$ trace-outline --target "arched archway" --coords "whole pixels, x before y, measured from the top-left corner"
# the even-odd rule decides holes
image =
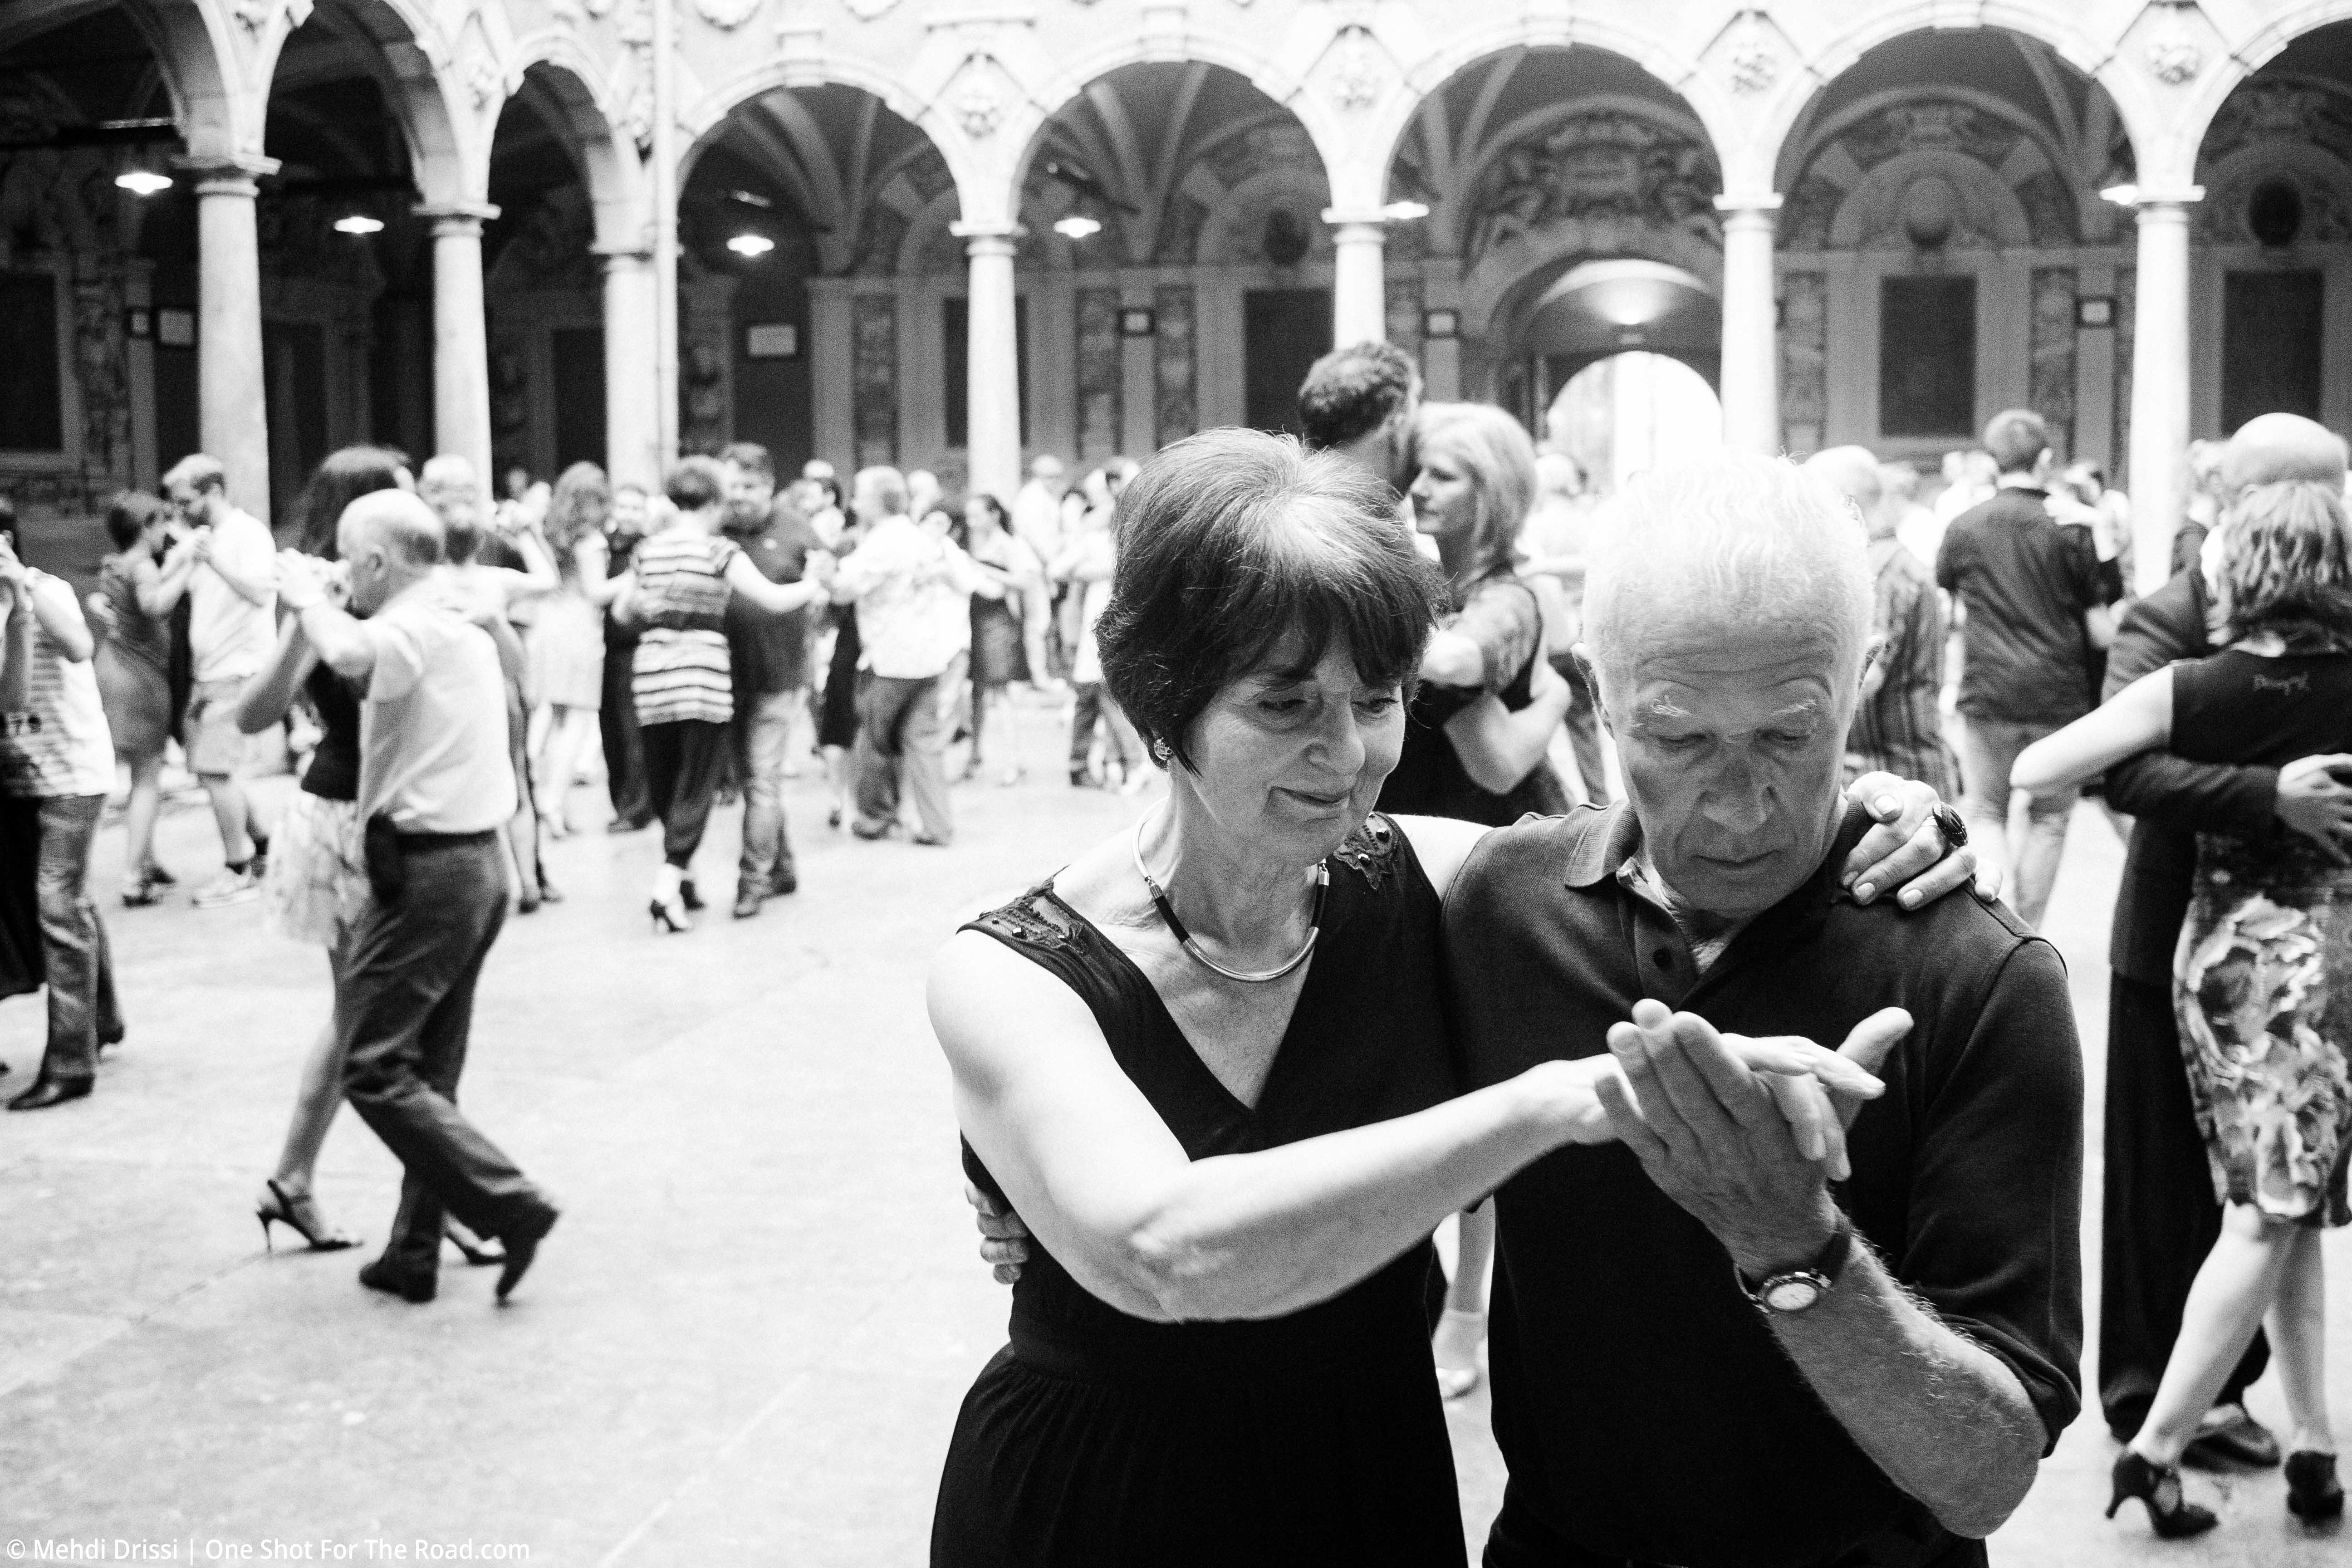
[[[1567,374],[1622,344],[1536,342],[1530,331],[1553,287],[1581,264],[1633,259],[1678,270],[1708,292],[1720,288],[1724,231],[1713,200],[1722,189],[1721,165],[1704,124],[1686,100],[1633,59],[1591,47],[1516,47],[1468,63],[1426,98],[1397,145],[1388,174],[1391,199],[1427,208],[1427,217],[1391,224],[1387,255],[1391,337],[1423,355],[1433,396],[1479,396],[1504,404],[1535,428]],[[1677,321],[1674,349],[1704,363],[1720,352],[1720,314],[1697,310]]]
[[[1299,118],[1235,70],[1200,60],[1123,65],[1093,80],[1040,127],[1024,158],[1019,200],[1034,364],[1028,443],[1089,463],[1122,452],[1140,456],[1203,426],[1230,424],[1295,429],[1297,388],[1314,360],[1332,346],[1332,240],[1322,216],[1331,204],[1330,184],[1315,141]]]
[[[938,144],[879,94],[843,83],[768,88],[710,119],[687,154],[680,195],[679,379],[681,447],[708,448],[738,438],[770,447],[782,472],[814,456],[845,468],[880,463],[931,467],[959,483],[964,468],[949,416],[963,384],[961,346],[947,301],[962,292],[961,247],[949,231],[961,212],[954,178]]]
[[[2191,385],[2190,425],[2194,434],[2221,437],[2262,412],[2292,412],[2342,428],[2352,424],[2352,359],[2344,342],[2352,320],[2352,296],[2334,285],[2352,258],[2352,21],[2344,19],[2297,36],[2231,90],[2214,114],[2199,148],[2196,177],[2204,193],[2192,216],[2202,275],[2191,287],[2191,362],[2219,366]]]
[[[2064,449],[2113,463],[2121,449],[2129,398],[2110,375],[2121,337],[2114,310],[2129,298],[2130,234],[2122,214],[2097,193],[2134,178],[2136,154],[2116,100],[2063,52],[2081,40],[2052,41],[1993,26],[1957,31],[1895,31],[1891,26],[1839,47],[1847,63],[1796,111],[1778,165],[1782,438],[1792,455],[1853,442],[1897,458],[1923,458],[1968,442],[1998,408],[2031,405],[2045,416]],[[2103,323],[2084,329],[2082,300]]]

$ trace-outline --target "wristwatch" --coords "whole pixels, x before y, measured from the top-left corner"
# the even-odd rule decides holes
[[[1829,1241],[1808,1267],[1769,1275],[1759,1283],[1750,1285],[1743,1274],[1738,1276],[1740,1285],[1757,1307],[1769,1315],[1791,1315],[1804,1312],[1817,1304],[1834,1286],[1849,1256],[1853,1234],[1851,1222],[1842,1214]]]

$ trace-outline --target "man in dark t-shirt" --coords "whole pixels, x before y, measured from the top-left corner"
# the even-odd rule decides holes
[[[1499,1246],[1491,1344],[1495,1432],[1511,1474],[1487,1568],[1681,1563],[1685,1568],[1955,1568],[1986,1563],[1982,1540],[2013,1510],[2078,1405],[2081,1064],[2058,955],[2005,909],[1967,896],[1892,909],[1841,870],[1869,823],[1840,798],[1843,756],[1871,640],[1872,598],[1861,529],[1822,481],[1766,458],[1729,457],[1657,471],[1622,494],[1623,522],[1593,560],[1583,647],[1625,769],[1626,802],[1496,831],[1474,850],[1446,897],[1449,1002],[1474,1088],[1501,1082],[1545,1058],[1613,1053],[1625,1073],[1601,1089],[1621,1143],[1562,1149],[1529,1165],[1498,1190]],[[1714,1031],[1845,1040],[1891,1005],[1912,1019],[1849,1130],[1850,1177],[1828,1182]]]
[[[743,791],[745,812],[734,916],[756,916],[765,898],[796,891],[797,877],[782,798],[795,712],[805,703],[812,626],[808,609],[776,616],[737,596],[730,598],[725,616],[734,686],[734,765]],[[719,453],[729,486],[723,529],[767,580],[780,584],[802,581],[810,555],[823,552],[825,546],[796,504],[776,494],[772,463],[766,447],[738,442]]]
[[[1965,722],[1959,746],[1969,828],[1989,860],[2005,861],[2011,767],[2025,746],[2089,711],[2096,688],[2092,659],[2113,634],[2106,608],[2120,587],[2102,567],[2089,530],[2059,525],[2051,516],[2044,482],[2054,462],[2043,420],[2029,410],[1999,414],[1987,426],[1985,439],[2000,468],[1995,497],[1957,516],[1944,536],[1936,565],[1937,583],[1954,595],[1963,616],[1963,668],[1958,706]],[[2031,801],[2027,840],[2016,855],[2010,886],[2018,914],[2038,929],[2055,880],[2075,794],[2067,791]]]

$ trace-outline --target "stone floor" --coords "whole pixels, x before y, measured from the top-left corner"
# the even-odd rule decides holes
[[[355,1256],[255,1250],[251,1199],[276,1151],[299,1060],[328,1009],[321,958],[262,932],[257,909],[108,910],[131,1032],[89,1102],[0,1121],[0,1556],[64,1541],[173,1546],[183,1560],[392,1561],[521,1547],[539,1563],[895,1565],[921,1561],[940,1455],[961,1390],[1001,1341],[1004,1298],[973,1258],[945,1078],[921,1016],[926,955],[954,925],[1133,816],[1140,802],[1062,784],[1047,711],[1027,712],[1030,783],[962,786],[958,846],[861,845],[828,829],[814,775],[792,797],[803,890],[746,923],[714,909],[690,936],[653,937],[643,910],[656,841],[591,832],[549,850],[567,902],[509,922],[484,982],[466,1101],[483,1125],[565,1202],[566,1217],[511,1306],[493,1308],[488,1272],[450,1268],[438,1302],[415,1309],[358,1289]],[[2140,1520],[2100,1521],[2110,1445],[2095,1418],[2076,1424],[1993,1552],[1999,1564],[2313,1564],[2341,1560],[2342,1542],[2292,1531],[2274,1475],[2190,1483],[2227,1522],[2201,1543],[2156,1547]],[[2120,858],[2106,824],[2084,813],[2051,924],[2072,965],[2085,1039],[2103,1040],[2106,896]],[[393,1205],[397,1169],[365,1129],[346,1116],[327,1145],[320,1191],[335,1216],[379,1236]],[[1501,1489],[1480,1390],[1452,1413],[1470,1529],[1480,1537]],[[163,856],[188,884],[215,869],[218,849],[200,807],[167,817]],[[37,1056],[38,1004],[0,1005],[1,1091],[22,1086]],[[704,887],[725,894],[736,814],[723,811],[702,857]],[[2352,1344],[2339,1310],[2334,1386],[2352,1408]],[[116,885],[121,836],[101,837],[97,887]],[[2330,1247],[2339,1302],[2352,1287],[2340,1237]]]

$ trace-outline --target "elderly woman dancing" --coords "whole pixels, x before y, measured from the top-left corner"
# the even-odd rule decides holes
[[[1389,515],[1389,494],[1343,460],[1254,432],[1227,429],[1178,442],[1149,463],[1122,502],[1118,576],[1098,631],[1106,682],[1170,770],[1169,801],[950,940],[931,972],[930,1016],[951,1068],[970,1173],[991,1212],[1014,1206],[1037,1237],[1014,1289],[1010,1339],[968,1394],[950,1447],[931,1539],[933,1563],[1463,1563],[1463,1527],[1422,1301],[1433,1226],[1549,1150],[1612,1138],[1596,1088],[1611,1058],[1546,1062],[1493,1088],[1461,1095],[1441,998],[1439,900],[1482,827],[1370,810],[1402,746],[1409,689],[1441,605],[1435,583]],[[1790,1116],[1833,1135],[1822,1085],[1867,1095],[1875,1082],[1853,1061],[1803,1041],[1740,1044]]]

